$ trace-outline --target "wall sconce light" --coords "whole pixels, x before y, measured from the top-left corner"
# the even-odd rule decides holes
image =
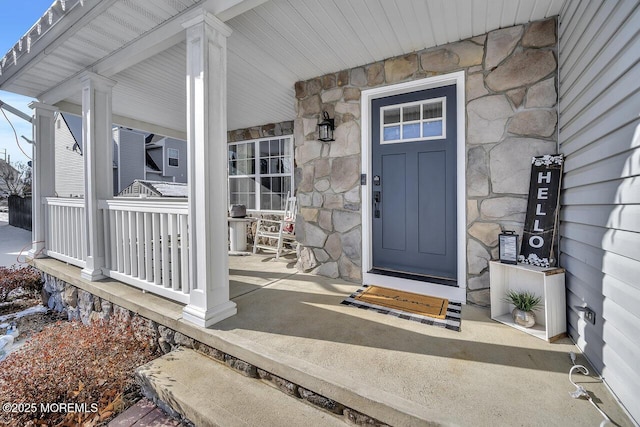
[[[513,231],[504,230],[503,233],[499,234],[499,257],[501,263],[513,264],[517,264],[517,253],[518,235]]]
[[[325,110],[323,113],[323,121],[318,124],[319,134],[318,140],[326,142],[331,141],[335,141],[334,136],[334,131],[335,127],[334,123],[334,119],[330,119],[328,114]]]

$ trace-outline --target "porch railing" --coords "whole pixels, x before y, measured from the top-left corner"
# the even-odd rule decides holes
[[[187,304],[189,300],[188,204],[185,199],[166,199],[160,200],[123,198],[100,201],[99,207],[104,211],[105,227],[106,275],[144,290]]]
[[[45,198],[44,202],[46,206],[47,218],[47,240],[46,245],[47,251],[47,255],[60,260],[77,266],[83,268],[85,267],[86,247],[85,228],[85,211],[83,199],[60,198]]]

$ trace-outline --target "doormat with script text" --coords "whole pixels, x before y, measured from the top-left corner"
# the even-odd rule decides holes
[[[355,306],[362,309],[373,310],[379,313],[453,330],[460,331],[461,327],[461,303],[424,295],[376,286],[364,285],[342,302],[342,304]]]

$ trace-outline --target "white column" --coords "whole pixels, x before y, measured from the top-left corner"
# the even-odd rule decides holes
[[[89,72],[80,77],[82,85],[82,127],[85,191],[84,201],[85,205],[86,257],[86,266],[81,273],[82,278],[93,281],[104,277],[102,269],[105,265],[104,223],[102,213],[98,208],[98,201],[113,198],[113,177],[112,114],[112,88],[116,82]]]
[[[183,309],[183,318],[202,327],[206,327],[237,313],[236,304],[229,299],[228,255],[227,244],[227,177],[226,116],[227,60],[226,41],[232,30],[211,14],[203,10],[182,25],[187,29],[187,129],[188,141],[190,278],[191,284],[190,303]]]
[[[32,169],[32,248],[29,252],[29,257],[34,258],[45,257],[44,251],[46,247],[47,221],[46,207],[43,203],[44,197],[55,197],[55,149],[54,144],[55,140],[54,115],[57,109],[49,105],[37,102],[32,102],[28,106],[35,111],[33,129],[35,144],[33,148]]]

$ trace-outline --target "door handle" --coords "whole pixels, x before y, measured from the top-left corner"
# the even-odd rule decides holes
[[[373,192],[374,212],[374,218],[380,218],[381,214],[380,208],[381,200],[381,191],[375,191]]]

